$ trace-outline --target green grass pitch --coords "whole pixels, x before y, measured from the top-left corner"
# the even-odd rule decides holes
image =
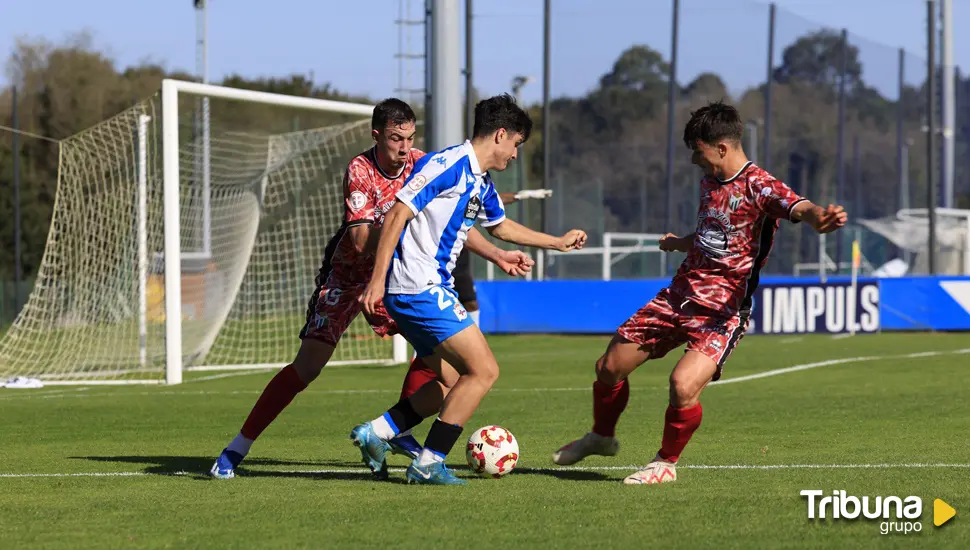
[[[335,367],[324,372],[263,435],[233,481],[216,481],[202,475],[239,426],[273,372],[189,373],[185,385],[0,390],[0,547],[7,548],[588,548],[970,548],[970,452],[967,369],[970,364],[970,334],[885,334],[847,338],[747,336],[727,365],[723,379],[750,378],[709,387],[703,395],[704,421],[682,458],[676,483],[628,488],[618,481],[651,458],[659,445],[669,371],[679,353],[645,365],[631,377],[631,401],[617,428],[622,450],[615,458],[594,457],[569,470],[552,465],[550,455],[557,447],[586,432],[591,424],[592,365],[607,343],[607,337],[519,336],[490,338],[502,369],[501,377],[467,428],[499,423],[518,437],[522,456],[515,472],[499,480],[475,478],[466,487],[422,487],[403,484],[403,458],[391,457],[391,481],[375,482],[362,468],[347,435],[354,424],[375,417],[396,401],[404,367]],[[808,520],[804,489],[843,490],[854,496],[918,496],[924,499],[920,533],[880,535],[880,520]],[[933,501],[939,497],[957,509],[957,517],[939,529],[933,526]],[[448,460],[453,466],[464,466],[463,439]],[[755,378],[750,376],[811,363],[817,366]],[[422,440],[429,421],[415,433]]]

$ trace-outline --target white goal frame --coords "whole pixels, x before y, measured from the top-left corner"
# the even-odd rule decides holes
[[[166,374],[165,379],[166,384],[178,384],[182,382],[183,367],[182,356],[181,262],[183,255],[181,250],[179,129],[178,108],[180,95],[184,94],[212,98],[242,101],[309,110],[368,117],[372,115],[374,106],[368,105],[247,90],[169,79],[162,81],[163,198],[164,234],[164,289]],[[392,359],[383,362],[391,364],[407,362],[407,343],[399,334],[393,337]],[[235,365],[229,368],[271,368],[283,365],[269,364],[255,365]],[[144,269],[140,266],[140,277],[144,276]],[[139,246],[140,256],[145,253]],[[203,162],[208,163],[207,157]]]

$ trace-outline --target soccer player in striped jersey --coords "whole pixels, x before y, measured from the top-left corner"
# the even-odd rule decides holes
[[[614,456],[619,448],[614,428],[629,399],[628,375],[647,360],[656,359],[687,343],[686,352],[672,370],[661,447],[649,464],[624,479],[624,484],[652,484],[676,481],[676,462],[701,421],[700,393],[709,382],[720,379],[725,362],[737,346],[747,327],[754,293],[781,220],[807,223],[820,233],[828,233],[844,226],[848,217],[841,207],[830,205],[826,210],[809,202],[747,158],[741,146],[743,123],[735,107],[716,102],[693,112],[684,132],[683,141],[692,151],[692,162],[704,170],[696,231],[682,238],[669,233],[660,241],[661,250],[686,252],[687,256],[670,285],[620,326],[603,356],[595,364],[597,378],[593,385],[594,419],[592,431],[554,452],[553,461],[560,465],[571,465],[590,455]]]
[[[380,478],[387,477],[386,456],[391,439],[421,422],[425,418],[438,413],[419,456],[408,467],[406,477],[411,483],[452,485],[465,483],[444,466],[444,459],[460,436],[462,429],[498,376],[498,365],[479,327],[472,322],[453,289],[453,269],[468,234],[472,234],[477,220],[495,237],[515,244],[567,251],[583,247],[587,236],[582,230],[571,230],[560,238],[537,232],[505,218],[505,209],[488,172],[504,170],[517,155],[517,148],[530,137],[532,121],[508,94],[483,100],[476,105],[472,140],[421,158],[388,214],[377,251],[373,276],[361,298],[364,310],[372,313],[382,301],[419,356],[444,376],[450,371],[458,371],[458,381],[445,396],[431,383],[407,399],[403,399],[373,421],[355,427],[350,437],[360,449],[364,463]]]
[[[399,99],[389,98],[376,105],[372,117],[372,136],[376,144],[350,161],[344,177],[344,221],[324,251],[322,266],[315,280],[316,286],[310,297],[305,324],[300,333],[301,345],[294,362],[283,368],[267,385],[237,435],[222,452],[210,470],[212,476],[225,479],[234,477],[235,470],[260,435],[308,384],[315,380],[331,357],[340,338],[361,311],[359,296],[370,278],[374,263],[374,253],[385,214],[394,203],[394,197],[424,153],[413,147],[416,118],[410,106]],[[495,263],[510,275],[522,275],[530,269],[533,261],[520,251],[501,251],[475,231],[470,233],[469,249]],[[406,374],[402,392],[407,396],[433,379],[443,394],[458,376],[441,380],[419,360],[414,360]],[[397,333],[397,326],[378,303],[364,315],[375,333],[381,336]],[[394,451],[414,458],[422,448],[406,431],[390,443]]]

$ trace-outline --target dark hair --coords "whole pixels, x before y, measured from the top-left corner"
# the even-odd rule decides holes
[[[694,149],[698,141],[711,145],[723,140],[728,140],[740,143],[743,136],[743,122],[735,107],[719,101],[709,104],[691,113],[691,117],[684,129],[683,139],[688,148]]]
[[[528,114],[516,104],[515,100],[510,94],[503,94],[480,101],[476,104],[473,137],[478,138],[486,137],[503,128],[510,133],[518,133],[522,135],[523,142],[528,140],[532,129],[532,121]]]
[[[411,107],[405,102],[397,98],[389,98],[381,101],[375,106],[372,117],[372,129],[382,131],[389,125],[397,126],[416,121],[416,117]]]

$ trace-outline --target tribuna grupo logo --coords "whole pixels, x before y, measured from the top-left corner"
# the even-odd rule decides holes
[[[896,496],[866,496],[860,497],[849,495],[843,490],[834,490],[830,495],[824,496],[825,492],[821,490],[802,490],[799,494],[807,499],[808,519],[840,519],[853,520],[861,518],[871,520],[882,520],[879,529],[881,534],[898,533],[905,534],[922,531],[921,517],[923,510],[922,498],[915,496],[900,497]]]

